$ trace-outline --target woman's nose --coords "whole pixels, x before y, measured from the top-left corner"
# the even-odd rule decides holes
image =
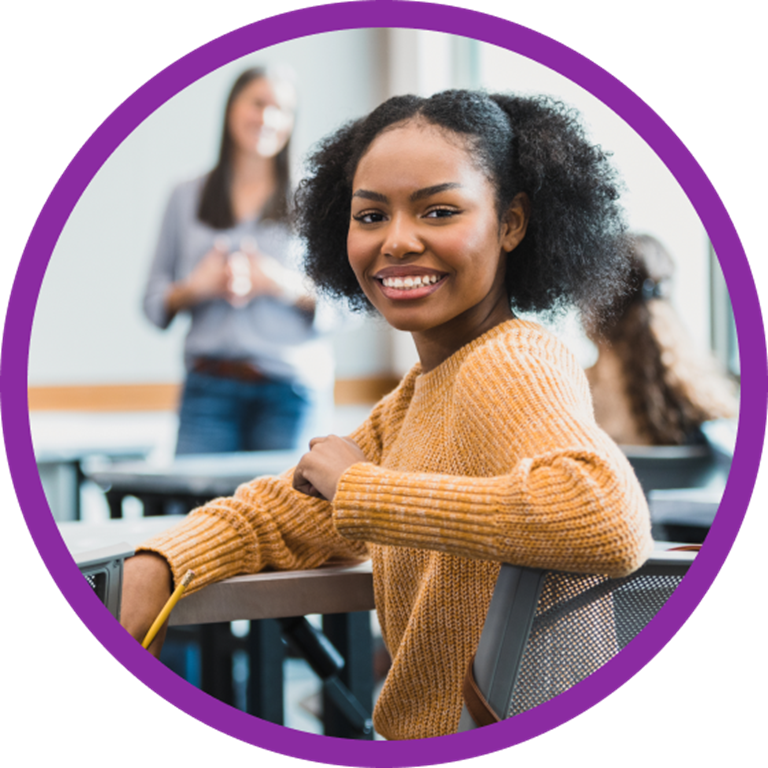
[[[404,258],[411,254],[423,253],[424,247],[418,235],[416,226],[408,217],[396,215],[392,217],[386,231],[386,236],[382,246],[382,252],[387,256],[399,259]]]

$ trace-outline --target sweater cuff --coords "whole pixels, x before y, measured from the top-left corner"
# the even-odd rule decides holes
[[[360,463],[352,466],[341,476],[333,502],[335,523],[338,531],[346,537],[386,545],[411,547],[462,553],[470,558],[498,559],[498,551],[494,543],[498,535],[497,514],[503,489],[495,487],[494,479],[392,471],[369,463]]]
[[[254,559],[251,548],[243,546],[242,536],[229,521],[199,509],[190,513],[185,520],[148,540],[136,548],[136,552],[147,551],[155,552],[165,558],[173,572],[174,586],[178,585],[188,570],[194,570],[195,576],[185,594],[190,594],[209,584],[252,570],[250,561]]]

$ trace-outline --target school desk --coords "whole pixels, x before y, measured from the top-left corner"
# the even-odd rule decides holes
[[[99,457],[104,465],[112,460],[141,459],[169,442],[173,436],[174,422],[171,414],[131,414],[60,412],[44,412],[30,413],[30,425],[37,466],[49,505],[56,520],[75,520],[80,518],[80,496],[81,486],[85,478],[84,467],[92,457]]]
[[[324,734],[349,738],[372,738],[373,734],[361,728],[353,710],[357,701],[370,714],[373,693],[371,612],[374,608],[371,562],[333,564],[309,571],[266,573],[235,577],[207,587],[182,599],[174,609],[169,622],[172,628],[194,627],[202,652],[202,690],[228,703],[233,703],[232,651],[241,647],[249,653],[251,668],[248,712],[276,723],[283,723],[283,688],[282,663],[286,650],[280,638],[288,632],[300,642],[309,641],[309,652],[321,656],[313,659],[328,678],[324,690]],[[132,547],[180,520],[184,516],[161,516],[147,518],[111,520],[98,523],[66,522],[58,524],[63,538],[72,553],[123,542]],[[322,614],[322,633],[306,637],[308,627],[297,620],[308,614]],[[335,656],[322,655],[322,645],[328,639],[340,654],[343,667],[339,672],[327,668]],[[251,630],[246,639],[235,638],[230,631],[230,621],[251,620]],[[344,699],[342,687],[352,693],[354,703]],[[343,686],[331,679],[334,673]]]
[[[183,513],[216,497],[232,495],[239,485],[259,476],[278,474],[295,465],[304,453],[303,451],[261,451],[220,454],[189,455],[158,461],[140,461],[105,463],[101,466],[92,462],[85,470],[85,476],[105,491],[112,519],[122,518],[122,502],[125,497],[132,496],[142,500],[145,516],[163,515],[171,508]]]

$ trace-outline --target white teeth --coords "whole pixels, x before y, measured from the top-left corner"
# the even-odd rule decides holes
[[[440,278],[436,275],[410,276],[403,278],[398,277],[392,278],[384,278],[382,282],[384,286],[404,290],[408,290],[436,283]]]

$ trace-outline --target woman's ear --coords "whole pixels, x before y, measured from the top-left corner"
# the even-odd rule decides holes
[[[525,192],[520,192],[513,199],[502,221],[501,244],[504,251],[508,253],[514,250],[524,238],[527,228],[530,212],[530,200]]]

